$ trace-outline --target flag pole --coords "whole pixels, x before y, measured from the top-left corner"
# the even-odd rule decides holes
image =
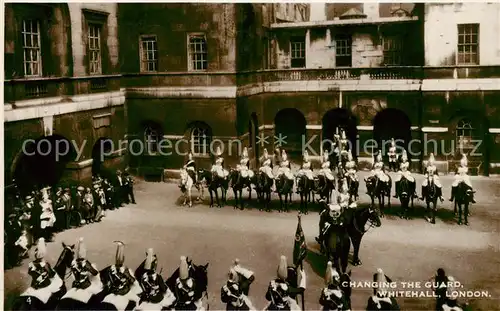
[[[305,311],[305,294],[304,296],[305,292],[305,288],[304,291],[300,294],[301,298],[302,311]],[[303,263],[303,259],[301,259],[299,263],[300,270],[302,271],[304,270]],[[298,222],[301,228],[302,228],[301,223],[301,214],[297,215],[298,219]],[[298,273],[300,273],[299,271]],[[299,283],[298,285],[300,285]]]

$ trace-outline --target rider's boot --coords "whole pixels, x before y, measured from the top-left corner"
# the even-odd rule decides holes
[[[395,185],[395,193],[393,197],[396,198],[398,198],[399,188],[400,185],[399,182],[396,182]]]
[[[443,195],[442,193],[442,189],[441,187],[437,187],[437,195],[438,197],[441,201],[442,203],[444,200],[442,196]]]
[[[456,188],[457,187],[452,186],[451,191],[451,196],[449,200],[451,202],[453,202],[455,198]]]
[[[471,203],[476,203],[475,199],[474,198],[474,192],[471,186],[470,188],[472,192],[471,197]]]
[[[424,200],[426,198],[427,194],[426,187],[422,186],[421,189],[422,197],[421,195],[420,200]]]

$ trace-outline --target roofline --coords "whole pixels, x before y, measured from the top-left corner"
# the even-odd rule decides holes
[[[288,23],[275,23],[270,25],[270,29],[307,28],[321,28],[331,26],[353,25],[374,24],[396,23],[411,22],[418,21],[420,17],[416,16],[410,17],[386,17],[374,18],[352,19],[343,19],[323,21],[296,22]]]

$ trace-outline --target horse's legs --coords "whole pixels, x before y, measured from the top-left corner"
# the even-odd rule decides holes
[[[460,226],[462,223],[462,215],[463,211],[462,204],[458,204],[458,220],[457,222]],[[456,212],[455,213],[456,215]]]
[[[242,196],[243,189],[241,189],[239,190],[239,194],[240,198],[239,196],[240,208],[242,210],[244,210],[244,203],[243,194]]]
[[[464,224],[467,225],[468,225],[469,206],[469,202],[465,202],[464,205],[464,209],[463,213],[464,217]]]
[[[435,224],[435,219],[437,207],[437,203],[436,201],[438,199],[435,199],[432,203],[432,218],[431,223],[434,224]]]
[[[233,187],[234,199],[234,207],[233,207],[234,209],[238,208],[238,193],[236,189],[236,188]]]
[[[359,253],[361,240],[362,236],[357,234],[355,234],[351,236],[351,240],[353,245],[353,259],[352,264],[355,266],[361,265],[362,263],[359,257]]]

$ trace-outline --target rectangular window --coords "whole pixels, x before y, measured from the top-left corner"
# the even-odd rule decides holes
[[[305,41],[305,37],[295,37],[290,40],[291,63],[291,68],[304,68],[306,65],[306,60]]]
[[[383,37],[383,47],[384,65],[389,66],[397,66],[402,65],[401,57],[402,53],[402,40],[398,37]]]
[[[141,36],[141,48],[140,46],[141,53],[141,72],[154,72],[158,70],[158,55],[157,42],[156,36]]]
[[[101,44],[101,26],[97,24],[88,24],[88,39],[89,61],[89,70],[90,74],[101,74],[102,72]]]
[[[208,61],[207,56],[207,48],[206,39],[205,35],[189,35],[189,43],[188,50],[189,54],[188,56],[189,62],[188,66],[190,70],[196,71],[207,70]]]
[[[24,20],[23,23],[22,33],[23,37],[24,68],[24,75],[28,77],[34,77],[42,75],[41,60],[41,54],[40,29],[40,25],[39,21],[35,20]]]
[[[475,64],[479,64],[479,24],[458,24],[458,36],[457,59],[457,64],[460,65]]]
[[[352,41],[350,36],[344,35],[338,35],[340,36],[336,36],[335,40],[336,60],[336,66],[339,67],[351,67],[352,63]]]

